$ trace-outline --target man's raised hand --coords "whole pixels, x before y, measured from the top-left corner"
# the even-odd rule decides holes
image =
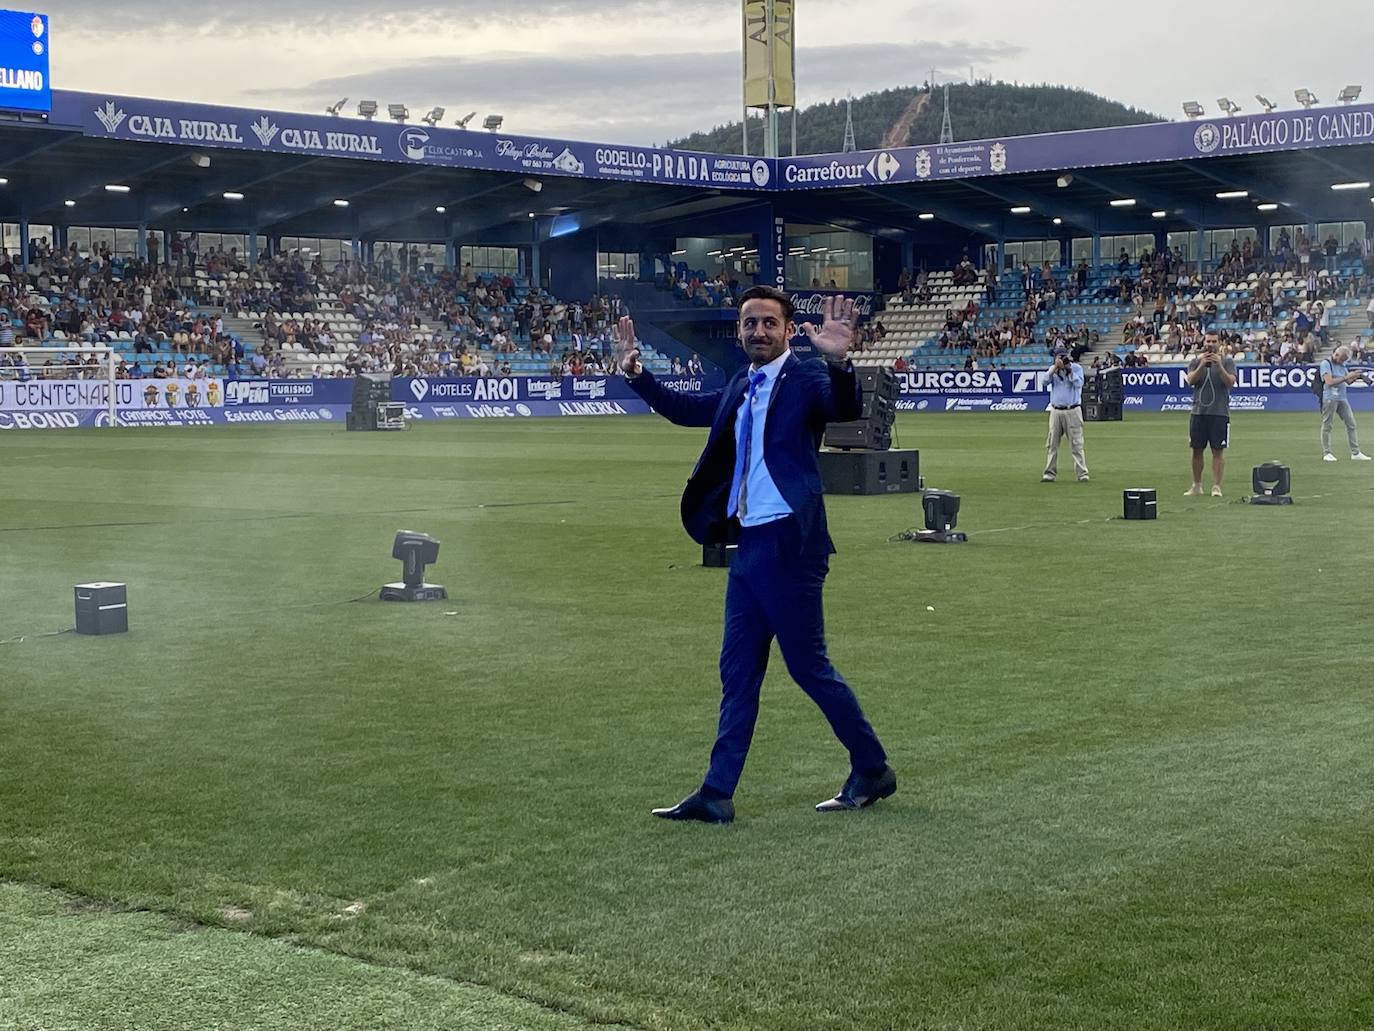
[[[845,359],[852,344],[857,318],[854,300],[833,295],[825,299],[823,309],[823,321],[818,329],[814,323],[807,322],[801,323],[801,328],[813,346],[830,360],[841,361]]]
[[[623,316],[618,321],[616,332],[614,351],[617,365],[623,374],[631,377],[639,375],[642,371],[633,320],[627,316]]]

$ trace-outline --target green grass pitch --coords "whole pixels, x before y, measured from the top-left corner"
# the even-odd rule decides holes
[[[892,754],[900,792],[868,812],[825,816],[811,810],[845,778],[845,756],[775,656],[733,827],[672,826],[647,815],[699,783],[714,729],[723,570],[707,570],[677,522],[677,495],[705,436],[651,419],[423,423],[402,434],[353,434],[322,426],[0,434],[0,640],[70,626],[73,584],[96,578],[129,583],[131,634],[29,638],[0,650],[0,1028],[573,1028],[608,1022],[638,1028],[861,1029],[1352,1028],[1374,1026],[1374,730],[1369,651],[1374,475],[1366,465],[1320,462],[1316,415],[1237,415],[1225,499],[1187,498],[1186,415],[1142,416],[1086,428],[1092,483],[1041,484],[1043,415],[902,416],[898,444],[920,449],[926,483],[960,492],[969,544],[937,548],[887,540],[920,521],[914,496],[827,499],[837,549],[826,594],[830,648]],[[436,534],[449,602],[412,606],[350,600],[399,575],[389,544],[400,527]],[[1296,505],[1266,510],[1242,504],[1252,466],[1272,458],[1291,465]],[[1121,490],[1157,487],[1159,520],[1121,521]]]

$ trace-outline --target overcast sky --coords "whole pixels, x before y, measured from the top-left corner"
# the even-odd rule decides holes
[[[514,4],[488,0],[395,0],[385,5],[347,0],[241,0],[237,3],[152,0],[55,0],[40,7],[52,17],[53,85],[62,88],[315,112],[343,97],[407,103],[415,121],[434,104],[447,108],[447,123],[471,110],[502,113],[511,132],[642,144],[654,143],[739,117],[740,7],[738,0],[520,0]],[[976,77],[1075,85],[1174,119],[1181,100],[1196,98],[1214,112],[1216,98],[1227,94],[1253,112],[1256,91],[1292,108],[1294,86],[1307,86],[1328,102],[1344,84],[1363,82],[1374,38],[1367,0],[1328,0],[1296,7],[1267,0],[1238,5],[1169,0],[1123,6],[1075,0],[1046,4],[991,0],[971,4],[920,0],[797,0],[799,105],[922,81],[935,69],[938,82]]]

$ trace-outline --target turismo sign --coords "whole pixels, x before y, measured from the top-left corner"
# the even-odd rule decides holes
[[[0,10],[0,110],[49,112],[52,104],[52,93],[49,78],[49,24],[47,15]]]

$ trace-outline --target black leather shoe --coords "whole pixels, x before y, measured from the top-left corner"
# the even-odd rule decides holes
[[[727,824],[732,822],[734,818],[733,802],[729,799],[706,799],[698,792],[694,792],[673,807],[652,809],[652,814],[663,819],[682,821],[697,821],[716,824]]]
[[[818,812],[854,810],[870,806],[877,801],[895,793],[897,785],[895,772],[889,765],[879,775],[872,777],[865,777],[856,772],[852,772],[838,795],[815,806]]]

